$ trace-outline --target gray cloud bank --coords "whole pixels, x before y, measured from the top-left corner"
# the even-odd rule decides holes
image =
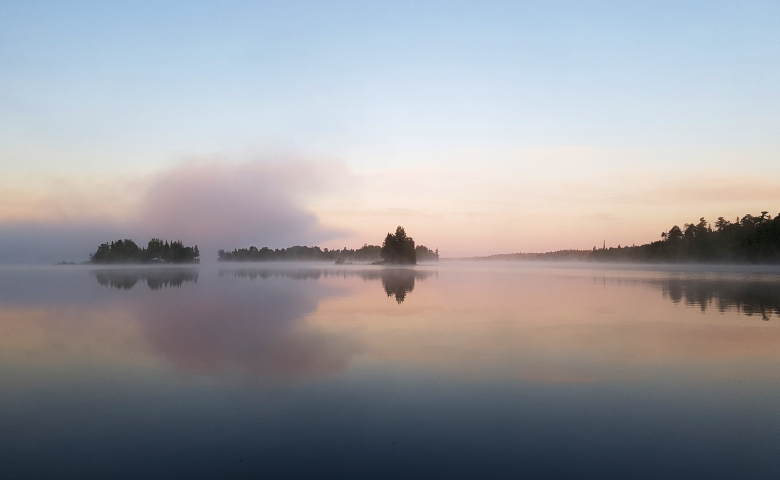
[[[229,249],[251,245],[277,247],[296,245],[311,245],[332,239],[344,237],[346,233],[321,225],[316,215],[301,205],[301,199],[309,195],[321,193],[332,187],[334,175],[342,173],[341,168],[307,163],[280,164],[258,163],[236,164],[212,162],[185,164],[159,173],[148,182],[143,195],[122,218],[102,218],[86,211],[82,215],[65,219],[53,218],[48,220],[8,221],[0,223],[0,264],[37,264],[64,261],[83,261],[101,243],[122,238],[132,238],[140,245],[152,237],[182,240],[186,245],[198,244],[203,262],[215,261],[218,248]],[[94,203],[102,202],[100,198],[93,198]]]

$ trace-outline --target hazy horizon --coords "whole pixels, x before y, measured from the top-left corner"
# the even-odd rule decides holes
[[[690,2],[676,5],[647,2],[476,3],[398,2],[391,5],[355,3],[217,3],[137,2],[125,6],[83,2],[64,5],[10,1],[0,7],[0,263],[84,260],[100,243],[126,237],[142,242],[156,236],[200,245],[204,258],[220,248],[311,246],[339,248],[381,243],[384,234],[402,224],[415,240],[452,258],[521,252],[536,252],[648,243],[675,224],[780,211],[780,58],[777,2]]]
[[[6,0],[0,2],[0,478],[33,479],[389,478],[780,479],[780,378],[780,1],[476,1],[140,0],[131,2]]]

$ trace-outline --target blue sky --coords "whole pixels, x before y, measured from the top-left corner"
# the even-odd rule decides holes
[[[602,171],[638,167],[673,176],[682,168],[695,177],[698,170],[780,177],[778,153],[780,123],[780,4],[774,2],[4,2],[0,6],[0,160],[7,175],[19,179],[34,174],[108,177],[175,167],[190,158],[208,155],[239,161],[254,156],[339,161],[354,175],[378,175],[386,171],[477,170],[496,179],[540,161],[515,152],[580,148],[632,153],[580,157]],[[568,174],[559,168],[538,174],[555,189],[555,177]]]

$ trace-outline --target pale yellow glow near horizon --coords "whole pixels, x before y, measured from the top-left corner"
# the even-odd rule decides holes
[[[749,171],[722,167],[654,168],[640,162],[614,165],[614,158],[604,164],[537,152],[533,160],[500,170],[485,168],[426,168],[385,171],[363,176],[354,190],[326,198],[312,207],[324,223],[351,229],[357,238],[373,244],[378,230],[382,234],[398,225],[403,225],[416,241],[432,248],[439,247],[445,256],[487,255],[496,253],[539,252],[566,249],[589,249],[606,241],[609,246],[640,244],[660,239],[660,233],[675,224],[698,221],[701,216],[713,223],[720,215],[730,219],[767,210],[774,216],[780,212],[780,181],[775,177]],[[337,241],[325,243],[330,248],[344,247]],[[613,155],[630,155],[622,151]]]
[[[773,158],[774,148],[711,153],[712,164],[676,168],[667,164],[654,167],[652,154],[638,150],[571,147],[523,150],[479,158],[479,152],[468,152],[445,167],[442,158],[418,168],[375,169],[352,168],[342,162],[269,162],[287,185],[291,202],[316,215],[322,227],[342,232],[338,238],[325,239],[318,244],[327,248],[358,247],[365,243],[379,244],[387,232],[402,224],[417,242],[439,250],[445,257],[592,248],[606,242],[609,246],[639,244],[657,240],[661,232],[676,224],[695,221],[702,216],[713,223],[719,215],[732,220],[737,216],[768,210],[773,217],[780,212],[780,180],[760,167]],[[115,175],[72,173],[17,172],[0,181],[0,223],[40,222],[61,225],[90,221],[121,225],[125,222],[143,223],[141,208],[147,191],[161,175],[172,175],[170,167],[155,171],[144,167]],[[212,166],[252,164],[252,160],[208,157]],[[687,150],[676,154],[700,158],[708,152]],[[741,168],[737,158],[747,158],[751,168]],[[257,239],[256,246],[264,246],[262,237]],[[229,249],[244,245],[225,245]],[[267,245],[278,248],[291,245]]]

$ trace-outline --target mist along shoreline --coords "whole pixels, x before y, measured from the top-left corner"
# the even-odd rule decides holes
[[[486,256],[460,257],[441,257],[435,260],[417,262],[417,265],[430,266],[439,263],[501,263],[505,264],[518,263],[571,264],[594,265],[630,265],[683,266],[687,265],[732,266],[780,266],[780,260],[762,261],[727,260],[720,259],[704,260],[687,259],[671,260],[664,260],[613,258],[591,258],[587,255],[577,256],[550,256],[557,251],[543,253],[525,253],[497,254]],[[325,265],[334,265],[333,260],[317,259],[251,259],[177,263],[173,262],[103,262],[99,263],[90,261],[74,262],[63,261],[54,263],[28,264],[5,264],[1,267],[49,266],[72,267],[84,266],[104,268],[126,267],[143,268],[191,268],[203,265],[220,264],[224,266],[232,264],[302,264],[313,263]],[[357,266],[412,267],[416,264],[387,264],[375,261],[357,262],[335,263],[339,266]],[[592,253],[584,249],[583,253]]]
[[[415,265],[381,264],[337,264],[327,261],[280,261],[212,262],[185,264],[149,264],[129,263],[95,264],[87,262],[72,264],[24,264],[0,265],[0,269],[59,269],[64,267],[68,269],[101,270],[136,270],[140,271],[161,270],[224,270],[265,268],[274,269],[304,269],[308,268],[357,270],[422,269],[446,269],[459,267],[472,268],[512,267],[514,265],[520,268],[622,270],[637,270],[683,272],[705,272],[780,273],[780,263],[735,263],[713,262],[634,262],[612,261],[554,260],[493,260],[466,258],[443,258],[438,262],[421,262]]]
[[[581,261],[605,263],[710,264],[738,265],[765,264],[780,264],[780,213],[773,218],[766,210],[759,215],[748,214],[731,222],[720,216],[713,226],[702,217],[697,223],[685,223],[683,229],[676,225],[661,233],[661,239],[642,245],[607,247],[605,240],[601,248],[594,247],[590,250],[569,249],[540,253],[516,253],[441,259],[447,261]],[[432,250],[421,244],[416,245],[402,226],[398,226],[394,234],[388,232],[381,246],[365,244],[359,249],[322,249],[318,246],[296,246],[278,249],[250,247],[227,251],[220,249],[217,253],[217,262],[333,261],[337,264],[413,265],[420,261],[437,262],[440,258],[438,249]],[[116,264],[127,263],[150,264],[189,264],[201,262],[198,246],[184,246],[181,241],[164,241],[153,237],[146,247],[139,247],[130,239],[101,244],[90,256],[90,264]]]
[[[713,226],[702,217],[695,223],[687,223],[681,228],[675,225],[660,234],[662,239],[641,245],[607,247],[605,241],[600,249],[594,246],[591,250],[568,249],[541,253],[517,253],[457,258],[440,258],[444,261],[579,261],[605,263],[646,264],[720,264],[729,265],[780,264],[780,214],[773,218],[766,210],[759,215],[746,214],[732,222],[719,217]],[[389,233],[382,247],[365,245],[362,249],[337,251],[321,250],[317,247],[293,247],[292,257],[299,257],[303,260],[313,260],[318,255],[336,259],[336,263],[345,263],[351,259],[374,261],[377,253],[386,260],[385,250],[394,240],[394,235]],[[261,261],[286,260],[291,255],[284,250],[258,249],[251,247],[231,252],[219,251],[219,260],[224,261]],[[440,261],[438,249],[434,252],[419,244],[417,258]],[[395,234],[400,238],[407,238],[403,229],[400,225]],[[411,257],[414,258],[414,242],[409,238],[411,242]],[[388,263],[417,263],[413,260],[409,262],[392,261]]]
[[[675,260],[659,259],[599,258],[590,258],[586,255],[579,257],[575,256],[565,257],[550,257],[545,253],[515,253],[511,254],[497,254],[486,256],[462,257],[441,257],[439,261],[445,263],[466,262],[475,263],[557,263],[603,265],[617,264],[622,265],[671,265],[679,266],[690,265],[757,266],[761,265],[770,266],[780,266],[780,260],[761,261],[728,260],[718,259],[706,260],[684,259]]]
[[[101,244],[94,253],[90,254],[89,264],[114,264],[125,263],[148,264],[192,264],[200,262],[198,246],[186,246],[180,241],[164,241],[158,238],[152,238],[145,247],[140,247],[131,239],[118,240]]]
[[[223,262],[270,261],[325,261],[334,262],[339,265],[359,263],[359,264],[413,265],[419,261],[438,261],[439,257],[438,249],[432,250],[421,244],[415,245],[413,238],[408,236],[403,226],[397,226],[395,233],[388,232],[381,246],[364,244],[361,248],[355,249],[330,249],[317,246],[296,246],[278,249],[251,246],[247,248],[235,249],[231,252],[220,249],[218,253],[218,261]]]
[[[542,253],[516,253],[464,258],[460,260],[561,260],[570,261],[574,260],[608,262],[635,263],[688,263],[693,264],[706,263],[729,264],[780,264],[780,215],[773,217],[765,210],[759,215],[754,216],[750,214],[737,218],[733,223],[720,216],[713,226],[702,217],[695,223],[685,223],[683,229],[676,225],[660,234],[661,239],[642,245],[607,247],[605,241],[600,249],[594,246],[592,250],[564,250]]]

